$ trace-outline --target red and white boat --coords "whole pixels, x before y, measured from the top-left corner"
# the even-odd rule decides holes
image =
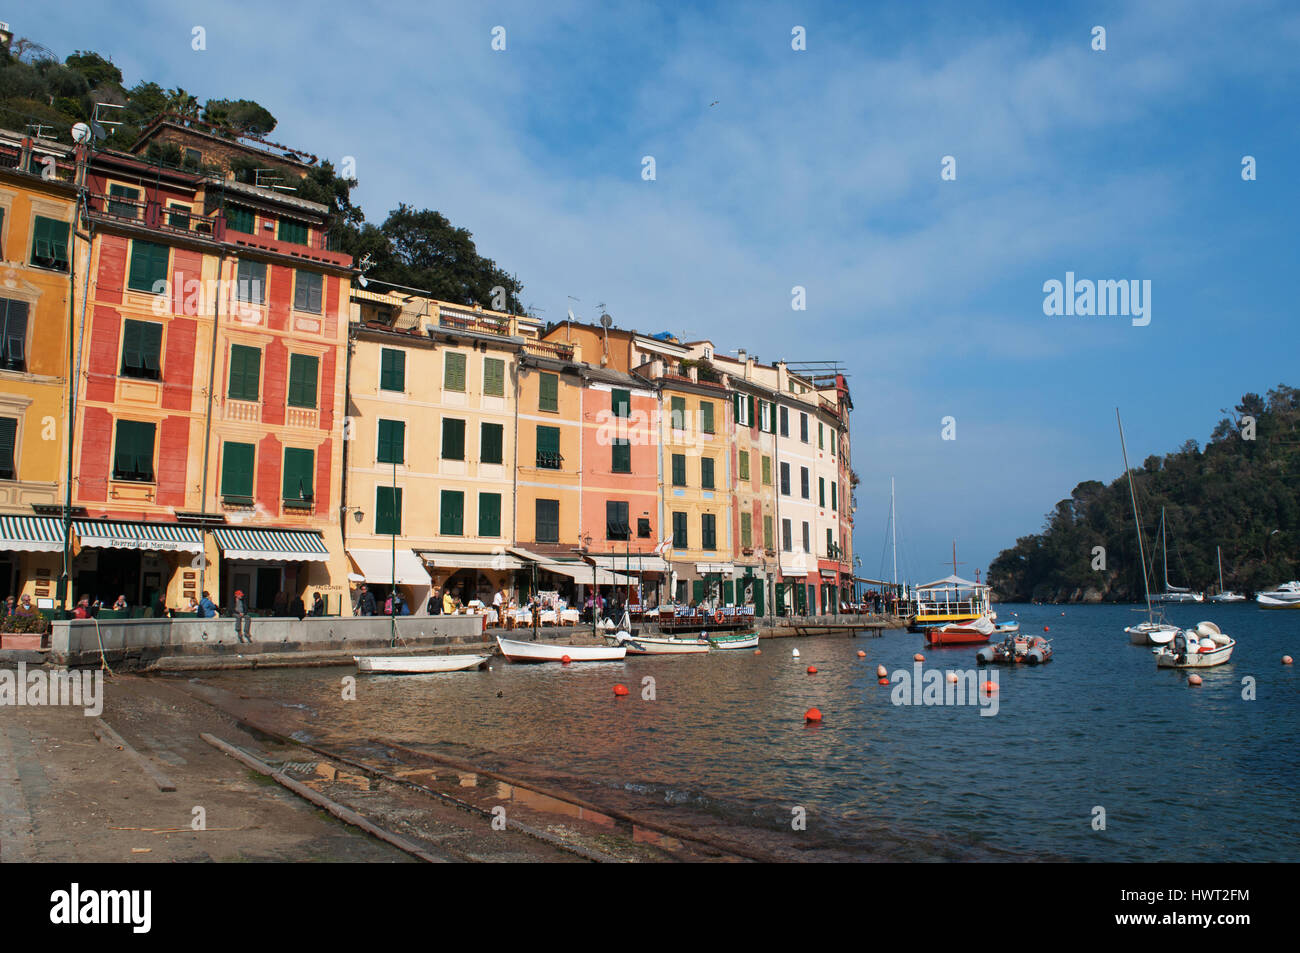
[[[987,643],[991,635],[999,629],[988,615],[982,615],[969,622],[956,622],[926,631],[926,635],[929,645],[947,645]]]

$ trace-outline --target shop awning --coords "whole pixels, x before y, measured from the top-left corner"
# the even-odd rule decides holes
[[[328,561],[329,553],[319,533],[306,531],[231,528],[217,528],[212,531],[226,559],[254,561],[293,562],[305,561],[322,562]]]
[[[808,573],[807,569],[803,567],[783,566],[780,570],[782,577],[806,577]]]
[[[157,522],[147,523],[73,520],[73,530],[79,536],[83,547],[100,548],[138,549],[161,551],[201,553],[203,549],[202,531],[199,527]]]
[[[17,516],[0,516],[0,551],[43,552],[57,552],[63,549],[65,536],[61,519],[54,517]]]
[[[503,553],[465,553],[419,550],[418,555],[436,568],[489,570],[504,571],[522,568],[525,564],[520,558]]]
[[[524,560],[537,563],[540,565],[545,565],[560,562],[554,558],[538,554],[522,548],[510,548],[510,552]]]
[[[398,585],[430,586],[432,581],[420,558],[410,549],[398,548],[395,553],[390,549],[379,550],[349,549],[348,553],[367,583],[374,584],[392,584],[394,558],[396,565],[396,581]]]
[[[640,555],[633,553],[630,557],[624,556],[592,556],[600,568],[615,572],[630,573],[650,572],[663,573],[670,571],[668,563],[660,555]]]
[[[730,575],[734,574],[734,565],[729,563],[703,562],[701,563],[696,563],[696,571],[701,575],[713,574]]]
[[[585,563],[563,563],[557,561],[538,567],[545,571],[569,577],[579,584],[592,585],[594,572],[594,584],[598,586],[626,586],[636,583],[630,576],[599,568],[595,568]]]

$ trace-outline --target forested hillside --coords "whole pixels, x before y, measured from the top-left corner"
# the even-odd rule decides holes
[[[1172,584],[1211,592],[1217,587],[1216,546],[1222,547],[1225,587],[1249,594],[1300,576],[1300,390],[1280,384],[1264,398],[1248,393],[1235,408],[1237,419],[1220,420],[1203,451],[1190,439],[1175,454],[1149,457],[1133,471],[1153,591],[1163,588],[1158,532],[1161,506],[1165,508],[1169,543],[1169,579]],[[1042,532],[1021,538],[990,564],[988,580],[1001,601],[1142,601],[1142,578],[1127,482],[1123,474],[1107,485],[1093,479],[1080,484],[1048,514]],[[1105,548],[1105,570],[1093,568],[1097,545]],[[1250,438],[1249,418],[1254,418],[1254,440]]]

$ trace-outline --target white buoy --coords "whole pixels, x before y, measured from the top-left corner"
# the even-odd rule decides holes
[[[800,651],[796,648],[792,650],[792,657],[796,658],[800,657]]]

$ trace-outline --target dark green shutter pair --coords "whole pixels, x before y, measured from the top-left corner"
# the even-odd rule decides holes
[[[556,427],[537,426],[537,464],[538,468],[560,469],[562,462],[560,451],[560,429]]]
[[[404,450],[405,422],[381,419],[378,422],[378,439],[377,462],[389,464],[404,464]]]
[[[826,486],[825,479],[819,476],[819,506],[823,508],[826,506]]]
[[[672,481],[674,486],[686,486],[686,459],[684,454],[672,454]]]
[[[168,246],[153,243],[136,239],[132,243],[128,285],[130,290],[159,294],[164,292],[165,288],[158,286],[166,283],[168,278],[169,252]]]
[[[0,417],[0,479],[12,480],[16,478],[15,461],[17,419],[9,417]]]
[[[559,500],[537,499],[535,506],[535,536],[537,542],[553,543],[558,542],[559,532]]]
[[[315,409],[317,405],[317,384],[319,361],[318,357],[299,354],[290,354],[290,369],[287,402],[289,406]]]
[[[443,459],[452,460],[465,460],[464,448],[465,423],[463,419],[450,418],[444,417],[442,421],[442,446],[441,455]]]
[[[611,472],[620,473],[631,473],[631,446],[628,440],[615,438],[611,446],[612,456]]]
[[[503,464],[503,424],[481,423],[480,459],[481,463],[498,464]]]
[[[139,218],[139,209],[135,203],[139,200],[140,190],[120,185],[109,185],[109,196],[111,197],[107,203],[107,212],[113,216],[135,219]],[[126,201],[114,201],[114,198]]]
[[[113,479],[141,482],[154,482],[153,463],[155,424],[128,420],[118,420],[116,430],[116,441]]]
[[[231,345],[228,398],[233,400],[258,401],[260,393],[260,364],[261,352],[259,348],[241,345]]]
[[[122,361],[120,373],[124,376],[152,379],[158,379],[160,375],[160,357],[162,325],[149,322],[144,322],[127,319],[124,323]]]
[[[402,488],[380,485],[376,487],[376,512],[375,535],[401,535],[402,500]]]
[[[485,396],[504,396],[505,386],[505,365],[503,360],[492,358],[484,358],[484,375],[483,392]]]
[[[309,230],[307,224],[293,219],[283,218],[279,219],[277,235],[278,240],[303,245],[308,244]]]
[[[701,518],[702,538],[702,549],[710,551],[716,550],[716,517],[712,514],[702,514]]]
[[[464,495],[462,491],[442,490],[441,495],[440,528],[440,535],[463,536],[463,519]]]
[[[681,397],[671,397],[670,402],[671,409],[670,420],[671,429],[676,430],[685,430],[685,398]]]
[[[630,405],[631,399],[630,390],[624,389],[613,389],[611,396],[613,415],[617,418],[626,418],[630,417]]]
[[[501,533],[501,506],[502,498],[500,493],[479,493],[479,528],[478,535],[484,537],[499,537]]]
[[[228,229],[247,234],[255,234],[255,216],[253,210],[240,206],[230,205],[224,210]]]
[[[380,389],[399,392],[404,391],[405,351],[390,349],[381,349]]]
[[[701,487],[704,489],[714,489],[714,461],[712,457],[702,457],[700,462],[701,466]]]
[[[266,298],[267,276],[267,265],[263,262],[240,259],[237,265],[236,296],[238,301],[256,304],[263,304]]]
[[[542,373],[539,376],[539,409],[545,411],[558,412],[558,374]]]
[[[294,309],[319,314],[322,310],[322,298],[323,276],[319,273],[297,270],[295,274],[295,286]]]
[[[464,354],[455,352],[447,352],[445,356],[444,375],[444,389],[449,391],[466,392],[466,358]]]
[[[0,299],[0,368],[19,371],[26,371],[26,337],[29,307],[27,302],[8,299]]]
[[[34,222],[31,261],[33,265],[67,271],[68,266],[68,245],[69,223],[36,215]]]
[[[673,546],[678,549],[688,549],[688,533],[687,514],[683,512],[673,512]]]
[[[227,500],[251,503],[253,498],[255,451],[255,445],[249,444],[226,442],[223,447],[221,490],[222,496]]]
[[[714,404],[711,402],[701,402],[701,432],[711,434],[715,433],[714,420]]]
[[[740,516],[741,544],[743,548],[752,548],[752,514],[748,512],[742,512]]]
[[[310,503],[314,497],[314,450],[287,447],[284,451],[282,493],[285,503]]]

